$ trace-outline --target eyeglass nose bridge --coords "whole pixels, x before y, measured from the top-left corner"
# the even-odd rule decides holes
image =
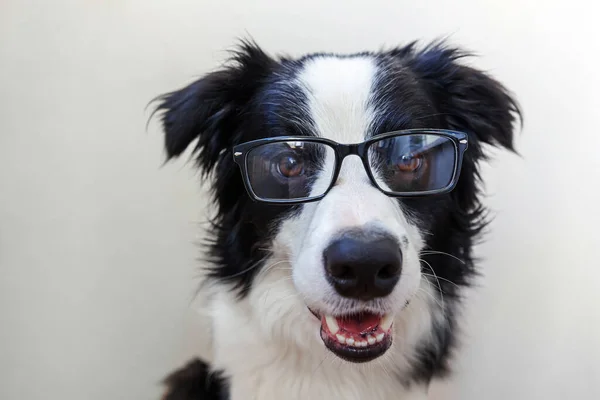
[[[337,144],[336,149],[338,153],[339,158],[340,162],[345,158],[350,155],[356,155],[360,157],[361,155],[360,147],[362,147],[362,144]]]
[[[333,186],[337,181],[342,168],[343,164],[345,158],[352,155],[356,156],[360,159],[363,166],[368,177],[372,180],[374,179],[370,170],[369,169],[368,162],[365,155],[367,144],[363,142],[364,143],[346,144],[335,144],[334,151],[336,152],[337,158],[333,180]]]

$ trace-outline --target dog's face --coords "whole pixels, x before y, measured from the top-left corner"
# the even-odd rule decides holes
[[[304,310],[321,320],[314,328],[327,348],[346,361],[369,361],[385,353],[392,344],[395,320],[427,282],[435,293],[425,293],[435,299],[443,293],[447,299],[457,298],[460,285],[466,285],[474,272],[470,252],[473,238],[482,227],[482,209],[477,199],[477,162],[483,157],[481,144],[498,144],[512,149],[512,129],[517,106],[501,85],[482,73],[456,63],[461,53],[438,44],[417,52],[412,45],[385,52],[342,56],[318,54],[294,60],[270,58],[254,45],[244,44],[236,54],[234,65],[211,74],[181,90],[164,96],[159,108],[165,110],[164,119],[168,157],[179,155],[195,139],[199,165],[214,178],[214,197],[218,207],[211,246],[213,259],[212,278],[230,283],[241,297],[258,288],[253,286],[258,272],[276,268],[277,262],[286,266],[292,279],[280,285],[289,285],[303,304]],[[455,190],[443,194],[413,198],[391,197],[380,189],[389,189],[381,171],[369,159],[366,164],[355,154],[344,158],[336,180],[323,198],[310,203],[278,205],[252,201],[244,187],[240,170],[234,164],[233,147],[252,140],[281,136],[323,137],[341,144],[357,144],[383,133],[408,129],[451,129],[467,133],[469,145]],[[308,193],[321,193],[329,186],[335,165],[333,153],[324,152],[318,165],[306,168],[307,159],[287,153],[269,153],[268,188],[275,191],[282,180],[311,173],[304,184]],[[408,160],[401,167],[404,179],[425,175],[433,165]],[[445,324],[439,328],[443,335],[450,335],[453,305],[444,304]],[[444,347],[453,341],[444,336]],[[265,265],[266,260],[280,260]]]
[[[293,214],[281,220],[276,239],[289,251],[294,285],[309,308],[322,322],[321,337],[328,348],[342,357],[356,361],[367,361],[384,353],[390,346],[393,315],[401,311],[418,290],[421,277],[418,255],[423,246],[424,227],[420,228],[400,201],[385,194],[373,185],[361,160],[357,156],[344,158],[336,183],[322,200],[304,205]],[[383,92],[393,83],[395,76],[373,57],[317,57],[305,60],[293,75],[285,77],[290,93],[290,104],[281,106],[304,111],[297,121],[311,134],[345,144],[361,143],[370,137],[394,129],[424,126],[421,121],[435,120],[433,109],[415,83],[403,81],[397,90],[407,90],[405,104],[390,105]],[[332,174],[333,154],[325,154],[325,159],[316,173],[311,192],[321,192],[329,183]],[[389,121],[388,107],[404,108],[405,120]],[[413,112],[410,105],[418,105]]]

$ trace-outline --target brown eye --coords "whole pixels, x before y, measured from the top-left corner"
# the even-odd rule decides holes
[[[409,173],[416,172],[423,164],[423,159],[417,156],[410,154],[406,154],[401,157],[397,164],[397,167],[400,172],[404,172]]]
[[[294,156],[292,155],[285,155],[279,160],[278,167],[280,174],[287,178],[291,178],[299,176],[304,172],[303,163]]]

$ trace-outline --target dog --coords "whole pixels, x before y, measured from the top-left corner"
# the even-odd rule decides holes
[[[329,399],[361,400],[426,399],[431,381],[448,377],[459,334],[458,320],[464,293],[478,274],[471,248],[488,222],[487,211],[481,201],[480,163],[487,158],[491,146],[513,151],[515,130],[522,118],[520,108],[512,93],[491,76],[462,62],[469,53],[442,40],[421,46],[416,42],[385,50],[352,54],[314,53],[299,58],[268,55],[253,40],[240,41],[226,64],[187,86],[156,98],[168,159],[182,155],[190,145],[203,177],[210,181],[215,210],[208,236],[206,276],[201,286],[209,319],[211,355],[193,360],[167,377],[164,400]]]

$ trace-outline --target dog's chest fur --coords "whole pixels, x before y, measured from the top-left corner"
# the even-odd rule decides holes
[[[310,399],[333,399],[356,400],[372,399],[391,400],[403,399],[412,400],[423,400],[428,398],[424,388],[406,389],[399,384],[393,384],[384,376],[380,377],[355,374],[343,377],[341,373],[335,374],[326,374],[320,375],[318,370],[309,377],[295,375],[296,370],[283,373],[282,366],[277,364],[253,375],[232,381],[230,389],[230,400],[276,400],[287,399],[291,400]]]

